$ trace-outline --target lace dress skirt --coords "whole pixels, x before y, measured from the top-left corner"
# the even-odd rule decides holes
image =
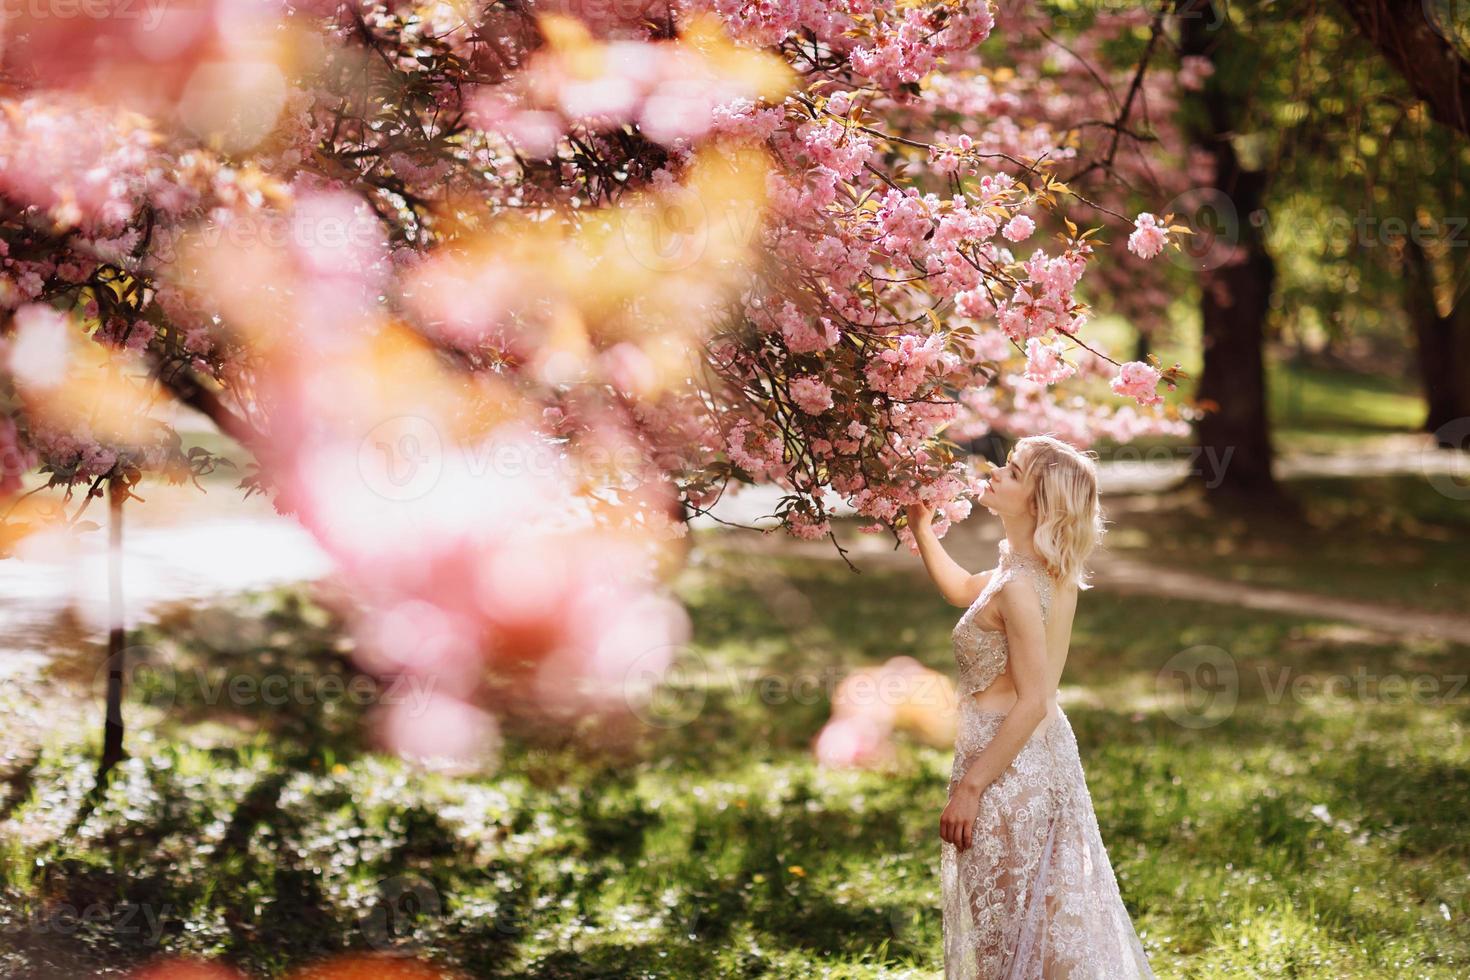
[[[1058,707],[1056,716],[1044,721],[1007,770],[982,793],[970,848],[963,850],[942,841],[941,867],[945,977],[990,980],[1113,980],[1154,977],[1127,912],[1102,840],[1082,769],[1075,735],[1066,716]],[[963,697],[950,791],[999,727],[1006,712],[978,708],[973,698]]]

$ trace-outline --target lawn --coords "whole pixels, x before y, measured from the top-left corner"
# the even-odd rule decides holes
[[[1413,611],[1463,613],[1470,608],[1470,583],[1465,556],[1470,545],[1470,507],[1465,500],[1442,493],[1420,474],[1383,477],[1293,479],[1282,484],[1290,509],[1212,507],[1194,489],[1151,498],[1117,499],[1111,504],[1107,549],[1117,555],[1259,586],[1327,595]]]
[[[1319,368],[1273,357],[1268,363],[1268,393],[1272,422],[1272,435],[1280,450],[1319,453],[1351,448],[1384,434],[1418,431],[1425,417],[1425,404],[1413,379],[1383,374],[1364,374]]]
[[[364,707],[333,696],[296,708],[212,704],[210,685],[229,675],[306,677],[313,692],[351,679],[335,623],[301,592],[247,596],[228,608],[179,609],[133,638],[159,668],[135,689],[129,759],[103,801],[73,828],[91,775],[96,724],[64,726],[12,775],[3,807],[0,912],[7,942],[0,974],[17,977],[73,976],[136,962],[164,950],[220,957],[263,977],[345,949],[400,950],[486,977],[938,976],[938,822],[951,758],[947,751],[904,741],[897,772],[838,772],[815,767],[807,745],[826,717],[825,698],[795,696],[794,680],[818,681],[903,653],[945,670],[954,614],[910,572],[848,572],[841,562],[728,548],[720,534],[705,534],[679,584],[695,620],[696,640],[653,725],[617,726],[510,715],[500,771],[475,777],[427,774],[373,752],[361,737]],[[1333,623],[1191,603],[1097,593],[1084,597],[1063,693],[1122,890],[1161,977],[1462,977],[1470,968],[1470,691],[1456,687],[1470,650],[1436,642],[1398,643]],[[1172,670],[1202,655],[1216,662],[1212,702],[1190,698]],[[89,669],[62,663],[51,681],[59,689]],[[67,918],[68,909],[94,911],[92,923]]]
[[[1416,376],[1387,371],[1369,373],[1313,364],[1287,348],[1269,346],[1266,356],[1268,414],[1277,454],[1371,451],[1382,445],[1385,438],[1419,431],[1427,410]],[[1202,366],[1196,308],[1181,303],[1172,312],[1172,325],[1155,339],[1154,352],[1165,367],[1179,362],[1191,378],[1165,396],[1170,403],[1179,404],[1193,396]],[[1094,343],[1115,353],[1133,351],[1137,331],[1120,318],[1103,316],[1089,326]],[[1126,454],[1167,447],[1186,452],[1190,439],[1148,437],[1120,447],[1105,439],[1096,447],[1106,455],[1120,449]]]

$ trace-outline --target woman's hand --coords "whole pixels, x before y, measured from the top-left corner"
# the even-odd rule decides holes
[[[973,825],[978,815],[981,792],[973,783],[962,781],[954,789],[947,805],[941,816],[941,839],[965,851],[972,843]]]
[[[920,502],[908,505],[906,509],[908,524],[911,530],[916,531],[931,524],[935,513],[935,507]]]

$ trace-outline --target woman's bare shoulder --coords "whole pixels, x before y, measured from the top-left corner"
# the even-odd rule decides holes
[[[989,585],[992,578],[998,569],[993,568],[971,574],[966,583],[963,595],[953,603],[956,607],[968,608],[974,604],[984,592]]]

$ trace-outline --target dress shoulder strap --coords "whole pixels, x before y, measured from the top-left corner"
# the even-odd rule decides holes
[[[1050,606],[1054,591],[1054,582],[1044,563],[1037,557],[1016,555],[1012,552],[1006,539],[1002,539],[999,546],[1000,552],[1000,566],[1007,580],[1019,574],[1026,574],[1030,576],[1038,592],[1044,622],[1048,620]]]

